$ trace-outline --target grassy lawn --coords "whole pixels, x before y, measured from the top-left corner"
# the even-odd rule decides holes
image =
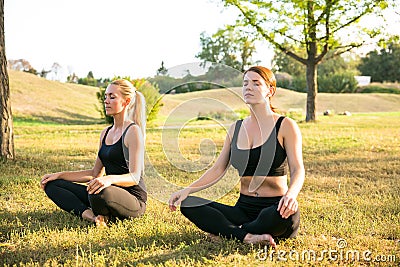
[[[226,132],[222,127],[206,127],[185,129],[176,134],[177,143],[173,143],[176,132],[169,135],[167,130],[149,129],[147,133],[147,184],[150,195],[147,211],[143,217],[113,224],[105,229],[101,229],[61,211],[45,196],[38,183],[43,173],[92,167],[96,155],[100,130],[106,125],[64,125],[19,119],[15,123],[15,141],[17,160],[0,163],[0,262],[1,266],[226,266],[338,266],[375,266],[381,260],[381,266],[398,266],[400,262],[400,175],[400,112],[359,114],[349,116],[319,117],[319,121],[313,124],[299,123],[303,134],[306,180],[302,191],[298,198],[302,213],[300,234],[297,239],[280,242],[276,252],[262,246],[251,246],[228,240],[212,241],[178,212],[170,212],[164,201],[174,189],[187,184],[196,179],[215,158],[214,154],[220,151]],[[230,169],[225,177],[213,190],[202,194],[228,204],[234,204],[239,193],[236,172]]]

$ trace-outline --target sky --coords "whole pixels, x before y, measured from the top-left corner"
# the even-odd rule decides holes
[[[63,67],[63,77],[75,73],[80,77],[86,77],[89,71],[93,72],[95,78],[111,78],[115,76],[130,76],[134,78],[154,77],[163,60],[165,68],[173,68],[179,65],[201,61],[194,56],[201,51],[200,40],[200,35],[203,31],[210,35],[226,24],[234,23],[238,15],[236,10],[226,8],[216,0],[57,0],[5,0],[5,29],[6,55],[8,59],[27,59],[37,71],[50,69],[55,61]],[[269,65],[273,54],[271,50],[260,50],[255,59]]]
[[[95,78],[112,78],[116,76],[129,76],[133,78],[153,77],[163,61],[166,68],[173,69],[178,66],[201,61],[194,56],[201,51],[200,34],[205,31],[209,36],[227,24],[233,24],[239,15],[237,9],[224,7],[219,0],[59,0],[5,0],[5,33],[6,53],[7,59],[26,59],[37,71],[50,70],[55,61],[63,67],[57,79],[65,80],[68,75],[74,73],[80,77],[86,77],[89,71],[93,72]],[[270,68],[273,52],[267,44],[261,42],[253,59]],[[400,34],[399,17],[389,23],[395,33]],[[362,23],[372,23],[371,17],[367,17]],[[351,32],[348,38],[353,38]],[[392,18],[390,13],[387,18]]]

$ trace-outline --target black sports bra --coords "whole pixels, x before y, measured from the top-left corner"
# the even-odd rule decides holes
[[[240,176],[282,176],[287,174],[287,155],[285,149],[282,147],[277,138],[282,121],[286,117],[280,116],[277,121],[274,128],[265,143],[257,147],[249,149],[238,149],[237,144],[238,134],[243,120],[239,120],[236,122],[235,129],[231,144],[230,159],[232,166],[236,168]]]

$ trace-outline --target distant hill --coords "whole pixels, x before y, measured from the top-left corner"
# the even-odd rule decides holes
[[[65,123],[96,123],[101,122],[99,110],[100,106],[96,96],[98,88],[89,86],[51,81],[36,76],[32,74],[17,71],[9,70],[12,109],[14,117],[29,118],[45,121],[53,121]],[[163,105],[159,113],[160,117],[168,117],[172,111],[174,116],[179,117],[197,116],[199,112],[208,113],[215,111],[247,109],[241,98],[241,88],[234,88],[230,89],[216,89],[180,94],[162,96]],[[317,99],[317,113],[321,114],[328,109],[333,110],[337,113],[348,111],[352,113],[379,112],[387,112],[400,111],[400,94],[341,94],[319,93]],[[284,111],[292,109],[305,113],[306,101],[306,94],[279,88],[273,99],[273,105]]]
[[[96,123],[101,122],[100,118],[100,114],[97,109],[100,107],[96,95],[98,88],[94,87],[68,83],[63,83],[55,81],[50,81],[32,74],[18,71],[8,70],[10,83],[12,110],[14,117],[29,118],[48,122],[75,123]]]
[[[230,89],[217,89],[180,94],[170,95],[165,95],[163,98],[164,105],[159,113],[167,117],[172,111],[178,114],[197,114],[200,112],[205,113],[214,111],[233,110],[247,108],[242,99],[241,88],[234,88]],[[387,112],[400,111],[400,95],[396,94],[346,94],[318,93],[317,98],[317,114],[321,115],[327,109],[332,110],[336,113],[340,113],[346,111],[353,113],[382,112]],[[283,111],[295,110],[305,113],[307,93],[301,93],[285,89],[278,88],[276,94],[272,100],[272,104],[279,109]],[[183,104],[187,102],[187,109]]]

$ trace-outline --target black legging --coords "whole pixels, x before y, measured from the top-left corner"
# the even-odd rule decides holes
[[[276,238],[288,238],[295,237],[298,231],[300,220],[300,212],[299,210],[288,218],[284,220],[277,210],[278,204],[281,197],[253,197],[241,194],[235,206],[230,206],[215,202],[210,201],[202,198],[191,196],[187,197],[181,204],[181,213],[202,230],[209,233],[222,236],[228,238],[235,238],[242,241],[248,233],[255,234],[269,234]]]
[[[145,202],[141,201],[124,189],[113,185],[104,189],[98,194],[89,194],[85,185],[80,184],[60,179],[58,179],[47,183],[45,189],[47,196],[59,207],[67,212],[71,212],[80,217],[85,210],[89,209],[90,207],[95,215],[102,215],[122,219],[133,217],[137,217],[144,214],[146,206]]]

